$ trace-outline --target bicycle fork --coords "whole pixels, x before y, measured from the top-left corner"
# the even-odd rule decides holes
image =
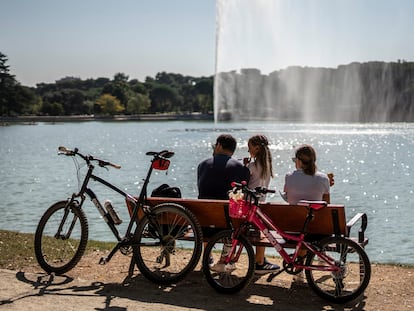
[[[63,228],[66,222],[68,217],[71,210],[70,206],[74,204],[78,205],[78,204],[73,198],[67,202],[65,208],[64,214],[61,221],[57,231],[54,236],[56,239],[60,239],[65,240],[69,239],[72,233],[72,231],[75,225],[78,218],[73,212],[73,218],[70,225],[65,233],[66,234],[62,234]]]
[[[223,242],[223,247],[220,259],[220,263],[224,264],[226,268],[227,272],[234,270],[234,263],[237,263],[243,251],[243,243],[239,243],[239,237],[243,231],[241,226],[232,232],[232,236],[224,241]]]

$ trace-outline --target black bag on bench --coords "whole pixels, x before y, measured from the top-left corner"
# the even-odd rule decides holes
[[[152,197],[166,197],[177,198],[181,198],[181,192],[179,188],[177,187],[171,187],[167,184],[163,184],[153,190],[151,194]]]

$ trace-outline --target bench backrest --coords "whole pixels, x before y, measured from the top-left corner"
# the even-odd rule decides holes
[[[179,204],[189,209],[196,216],[202,228],[212,228],[223,229],[228,228],[228,218],[225,213],[228,208],[228,200],[195,199],[150,197],[147,201],[150,206],[154,206],[163,203],[174,203]],[[290,205],[283,203],[275,203],[264,203],[260,205],[263,212],[269,216],[276,225],[285,231],[292,232],[298,232],[302,229],[307,213],[307,208],[303,206]],[[343,205],[331,205],[314,212],[314,218],[310,223],[308,227],[308,233],[313,234],[329,235],[334,234],[347,234],[345,210]]]

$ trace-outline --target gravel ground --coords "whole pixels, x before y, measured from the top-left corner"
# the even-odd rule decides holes
[[[257,278],[254,283],[236,295],[224,295],[216,293],[207,283],[198,267],[179,284],[172,286],[160,286],[147,280],[136,270],[132,278],[128,278],[129,258],[118,254],[106,266],[96,264],[103,254],[96,252],[84,258],[74,269],[63,276],[46,275],[38,266],[29,266],[17,271],[0,269],[0,310],[143,310],[154,310],[158,311],[169,310],[226,310],[230,309],[241,311],[257,309],[264,310],[383,310],[414,310],[414,268],[389,265],[372,265],[372,275],[370,283],[364,294],[353,302],[342,305],[332,304],[316,296],[308,286],[292,286],[292,277],[284,273],[275,278],[271,283],[266,283],[266,277]]]

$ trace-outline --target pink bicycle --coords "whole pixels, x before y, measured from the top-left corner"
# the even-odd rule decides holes
[[[342,303],[350,301],[361,295],[369,284],[371,273],[370,261],[365,251],[359,244],[348,238],[340,236],[332,236],[313,241],[308,241],[306,231],[309,223],[318,211],[328,205],[323,201],[301,201],[301,205],[307,206],[308,212],[301,232],[296,234],[288,233],[277,227],[266,214],[261,211],[258,201],[260,195],[275,191],[264,188],[249,189],[245,183],[233,183],[233,194],[238,194],[239,200],[230,198],[229,209],[230,217],[240,219],[240,225],[230,230],[221,231],[210,239],[204,251],[203,260],[203,271],[208,282],[217,292],[230,294],[236,293],[248,285],[253,277],[255,268],[255,253],[248,236],[252,228],[252,224],[259,229],[280,255],[283,260],[283,269],[270,275],[267,281],[271,281],[276,275],[285,272],[294,275],[304,270],[307,282],[313,291],[318,295],[323,298],[336,303]],[[295,247],[292,254],[287,253],[287,245],[293,243]]]

